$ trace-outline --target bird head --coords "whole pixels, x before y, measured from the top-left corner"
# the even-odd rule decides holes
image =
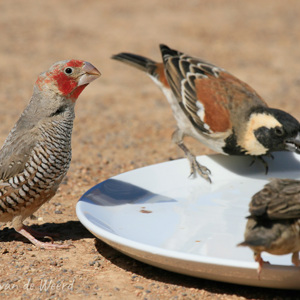
[[[256,109],[255,109],[250,113],[245,132],[240,146],[244,149],[246,154],[257,156],[264,155],[274,151],[291,151],[300,154],[300,123],[293,117],[289,114],[283,111],[266,107],[261,107]]]
[[[52,65],[48,71],[41,73],[36,82],[36,85],[39,90],[46,93],[48,92],[57,94],[69,99],[75,102],[78,97],[85,87],[90,83],[96,79],[101,75],[99,71],[91,64],[85,61],[72,59],[73,60],[60,61]]]
[[[42,120],[48,121],[47,118],[64,118],[66,112],[68,112],[71,118],[74,118],[74,106],[78,97],[85,87],[100,76],[100,72],[91,64],[85,61],[72,59],[72,60],[59,61],[54,64],[46,71],[40,74],[34,86],[33,94],[29,103],[23,112],[17,124],[18,128],[28,129],[33,127]]]

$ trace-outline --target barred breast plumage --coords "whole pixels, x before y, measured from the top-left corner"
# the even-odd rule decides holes
[[[71,137],[73,122],[72,118],[69,121],[62,124],[57,124],[54,121],[48,129],[42,127],[41,135],[44,140],[38,142],[29,155],[23,157],[27,160],[23,172],[19,173],[0,183],[0,219],[3,221],[11,221],[16,214],[23,213],[24,219],[31,214],[31,206],[40,206],[54,195],[58,187],[68,170],[71,160]],[[19,163],[14,161],[12,164]]]
[[[55,63],[47,72],[41,74],[37,80],[31,100],[7,138],[0,152],[0,222],[11,222],[15,230],[23,235],[38,247],[47,249],[68,248],[70,245],[59,245],[51,243],[42,243],[33,237],[29,228],[23,225],[23,221],[37,210],[43,204],[54,196],[62,180],[68,171],[71,160],[71,139],[74,116],[74,108],[76,100],[83,88],[100,75],[99,71],[89,63],[81,61],[72,60]]]

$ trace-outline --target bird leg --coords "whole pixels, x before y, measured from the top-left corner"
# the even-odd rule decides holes
[[[38,238],[48,238],[53,241],[52,237],[59,237],[59,234],[57,233],[46,233],[38,231],[28,226],[24,225],[23,224],[23,229],[24,229],[29,233],[34,236]]]
[[[62,249],[68,249],[72,246],[74,247],[73,245],[67,244],[57,244],[53,243],[53,239],[52,238],[48,236],[42,235],[42,237],[46,237],[51,239],[51,241],[50,243],[42,242],[36,239],[29,231],[33,232],[35,230],[30,229],[28,232],[28,227],[23,225],[21,229],[17,230],[15,230],[26,238],[38,248],[43,249],[51,250]],[[41,235],[41,233],[38,233],[38,235]]]
[[[206,167],[200,164],[196,159],[196,158],[189,150],[185,145],[183,142],[177,143],[177,145],[184,151],[185,155],[189,161],[191,170],[190,178],[191,176],[195,177],[197,173],[206,180],[211,183],[211,180],[209,176],[211,174],[210,170]]]
[[[254,253],[254,258],[256,262],[258,262],[259,265],[257,270],[258,278],[260,281],[260,277],[262,270],[263,264],[269,264],[269,262],[265,262],[262,258],[260,253]]]
[[[211,174],[210,170],[206,167],[200,164],[196,159],[196,158],[185,145],[183,142],[184,134],[179,128],[173,133],[172,137],[172,141],[178,145],[183,151],[188,160],[189,160],[191,172],[190,177],[192,176],[195,177],[197,173],[206,180],[211,183],[211,180],[209,176]]]
[[[260,281],[260,276],[262,269],[264,261],[263,260],[259,252],[258,254],[254,254],[254,258],[256,262],[258,262],[259,265],[257,270],[258,278]]]
[[[178,145],[183,151],[188,160],[189,160],[191,172],[190,176],[191,176],[195,177],[197,173],[202,177],[211,183],[211,180],[209,176],[211,173],[209,169],[197,162],[196,158],[183,143],[184,134],[179,128],[173,133],[172,137],[172,141]]]
[[[269,170],[267,162],[264,160],[262,156],[252,156],[252,163],[251,161],[250,166],[252,166],[256,160],[257,158],[260,162],[261,161],[265,168],[265,175],[269,174],[268,173],[268,169]],[[274,158],[272,154],[271,154],[267,155],[270,156],[273,160]]]
[[[298,266],[296,267],[300,266],[299,252],[297,251],[298,252],[294,252],[292,256],[292,263],[296,266]]]

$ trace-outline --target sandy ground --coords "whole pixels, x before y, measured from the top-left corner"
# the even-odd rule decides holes
[[[1,227],[0,260],[0,299],[81,299],[85,297],[92,299],[282,299],[297,297],[298,293],[233,285],[175,274],[140,263],[116,251],[91,235],[78,221],[74,207],[82,194],[97,183],[119,173],[152,164],[182,157],[182,153],[171,142],[171,135],[175,127],[175,122],[165,98],[149,79],[141,73],[110,59],[111,55],[124,50],[159,59],[158,43],[164,43],[174,48],[205,59],[225,68],[255,88],[262,97],[272,106],[284,109],[300,119],[299,93],[300,89],[300,53],[299,49],[300,33],[300,2],[296,0],[208,1],[187,0],[117,1],[76,0],[62,1],[4,1],[0,1],[0,105],[0,143],[2,144],[8,133],[30,98],[33,85],[39,73],[45,70],[55,61],[72,58],[84,59],[94,64],[102,73],[102,77],[85,90],[77,103],[73,137],[73,160],[67,176],[55,197],[38,211],[34,220],[27,220],[27,225],[36,224],[38,229],[59,233],[61,242],[72,242],[75,247],[64,251],[51,251],[39,250],[16,235],[12,229]],[[213,153],[205,147],[190,140],[189,145],[198,155]]]

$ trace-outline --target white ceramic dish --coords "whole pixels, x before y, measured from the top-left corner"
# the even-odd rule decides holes
[[[253,194],[261,189],[270,177],[291,178],[300,178],[300,157],[291,153],[277,153],[274,160],[266,159],[269,165],[269,174],[265,176],[263,166],[259,161],[250,167],[251,159],[246,157],[230,157],[219,155],[201,156],[197,159],[211,170],[212,185],[201,178],[188,179],[189,165],[186,159],[167,162],[138,169],[115,176],[95,186],[84,194],[79,201],[76,208],[78,218],[87,229],[97,237],[118,250],[140,261],[168,270],[188,275],[225,282],[263,287],[291,289],[300,289],[300,268],[291,265],[291,255],[275,256],[264,253],[263,258],[271,263],[263,268],[260,280],[257,275],[257,265],[249,248],[235,246],[242,241],[248,210],[248,205]]]

